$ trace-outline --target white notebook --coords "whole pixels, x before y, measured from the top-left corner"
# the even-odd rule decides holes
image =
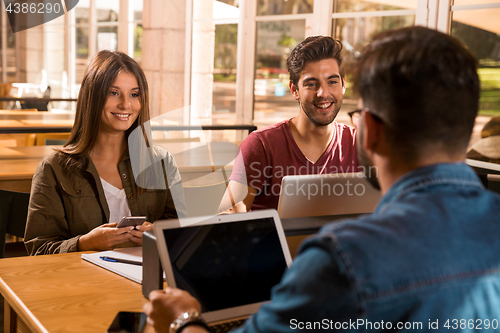
[[[142,266],[131,264],[104,261],[99,257],[107,256],[122,259],[134,261],[142,263],[142,247],[134,247],[130,248],[124,248],[81,255],[82,259],[86,260],[110,271],[120,275],[140,284],[142,283]]]

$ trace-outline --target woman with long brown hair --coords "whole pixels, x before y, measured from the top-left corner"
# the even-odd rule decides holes
[[[31,255],[91,250],[105,250],[117,247],[142,245],[142,232],[153,228],[150,222],[164,218],[174,218],[185,212],[180,176],[172,155],[165,150],[157,147],[149,148],[145,123],[149,121],[149,100],[147,80],[140,66],[126,54],[119,52],[101,51],[94,58],[86,71],[78,97],[75,121],[68,143],[43,160],[38,167],[33,178],[25,237],[25,245]],[[124,216],[147,216],[147,221],[142,226],[117,228],[117,223]],[[139,136],[131,136],[132,132],[141,134],[143,144],[129,141]],[[136,165],[150,165],[145,172],[138,173]],[[156,186],[160,177],[163,181],[163,186]],[[152,159],[143,162],[144,157]],[[131,143],[135,149],[129,149]]]

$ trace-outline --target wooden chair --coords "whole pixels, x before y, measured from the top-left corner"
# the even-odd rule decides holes
[[[7,147],[16,147],[17,145],[17,141],[14,139],[0,139],[0,146]]]
[[[496,175],[490,174],[487,177],[488,181],[488,185],[487,188],[492,191],[497,193],[500,194],[500,175]]]
[[[31,109],[35,108],[39,111],[48,111],[48,103],[50,102],[44,101],[43,102],[37,101],[21,101],[21,108],[24,109]],[[48,86],[44,93],[43,98],[50,98],[50,94],[51,90],[50,86]]]
[[[36,134],[26,134],[26,146],[38,146],[49,145],[46,143],[47,141],[52,145],[63,145],[69,139],[70,133],[38,133]]]
[[[12,84],[10,83],[0,83],[0,97],[9,97]],[[0,102],[0,108],[5,108],[5,106],[9,103],[7,102]]]
[[[0,190],[0,258],[5,257],[5,241],[6,233],[15,236],[23,238],[24,235],[27,217],[29,200],[30,194],[12,191]]]

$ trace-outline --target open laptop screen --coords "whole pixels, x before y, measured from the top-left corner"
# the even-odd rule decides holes
[[[234,222],[185,227],[163,230],[164,235],[177,287],[188,291],[200,301],[203,312],[212,311],[270,300],[270,289],[279,282],[287,265],[273,218],[260,218]]]

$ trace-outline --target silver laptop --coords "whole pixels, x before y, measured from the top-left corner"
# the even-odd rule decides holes
[[[275,209],[237,214],[187,218],[180,220],[163,220],[154,223],[154,232],[157,239],[158,250],[168,286],[176,287],[188,291],[201,302],[202,314],[209,326],[237,319],[246,318],[257,311],[264,302],[269,301],[271,288],[279,282],[286,268],[291,265],[292,261],[281,222]]]
[[[280,218],[356,214],[369,213],[373,211],[381,197],[381,192],[373,188],[366,179],[362,173],[339,173],[337,174],[305,175],[296,175],[286,176],[282,178],[281,188],[278,206],[278,211]]]

